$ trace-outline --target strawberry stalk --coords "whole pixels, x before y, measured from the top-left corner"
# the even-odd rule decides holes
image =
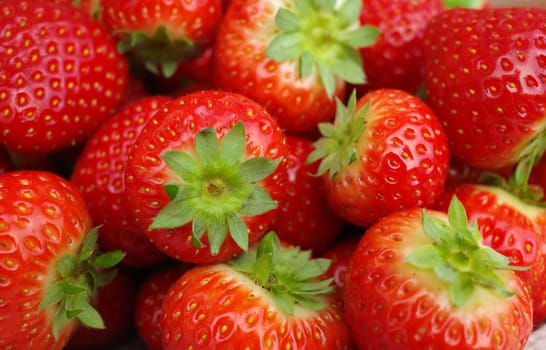
[[[514,293],[507,288],[504,282],[497,274],[496,270],[524,270],[528,267],[510,265],[510,259],[488,246],[482,244],[482,236],[476,223],[469,224],[464,207],[455,195],[450,203],[448,210],[448,222],[427,214],[426,210],[422,210],[422,226],[425,234],[432,240],[431,244],[419,248],[406,257],[406,261],[415,266],[422,269],[433,270],[437,277],[449,284],[449,299],[453,306],[461,307],[469,300],[477,285],[491,289],[502,296],[510,297]]]
[[[299,68],[299,73],[302,78],[307,77],[316,69],[328,95],[332,99],[336,85],[336,78],[355,84],[363,84],[366,80],[362,60],[358,50],[359,48],[373,45],[379,35],[379,30],[376,26],[365,25],[361,26],[359,21],[362,5],[361,0],[347,0],[338,5],[336,0],[321,1],[315,0],[296,0],[294,10],[282,8],[278,11],[275,20],[279,30],[270,43],[266,52],[267,56],[277,61],[297,60]]]
[[[85,237],[79,252],[77,256],[70,254],[61,257],[56,264],[58,277],[45,294],[39,306],[40,311],[55,305],[55,312],[53,322],[53,334],[56,339],[60,331],[65,323],[76,317],[85,327],[102,329],[105,327],[101,316],[91,304],[91,300],[95,295],[98,288],[107,284],[114,278],[116,271],[111,269],[123,259],[124,255],[121,251],[113,251],[97,255],[96,246],[97,248],[98,227],[94,227]]]
[[[274,301],[279,308],[289,315],[294,314],[294,305],[299,305],[312,310],[319,310],[327,306],[319,300],[319,296],[333,292],[333,278],[322,280],[318,280],[328,269],[330,265],[330,259],[319,258],[311,259],[311,250],[301,250],[297,247],[282,247],[278,237],[274,232],[270,232],[262,238],[257,248],[249,250],[228,262],[234,269],[248,277],[263,288],[270,292]]]
[[[244,217],[259,215],[278,207],[267,191],[256,183],[273,173],[280,161],[262,157],[244,159],[246,142],[243,123],[239,122],[219,142],[213,128],[206,128],[198,132],[195,141],[196,160],[191,154],[180,151],[167,151],[162,156],[168,166],[179,178],[179,183],[171,183],[164,186],[171,200],[157,215],[151,225],[150,229],[165,228],[173,228],[192,223],[192,241],[197,248],[202,246],[201,240],[206,231],[212,255],[217,255],[228,233],[242,250],[248,250],[248,229],[244,221]]]

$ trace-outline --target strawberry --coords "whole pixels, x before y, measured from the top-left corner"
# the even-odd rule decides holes
[[[94,223],[102,225],[99,236],[99,245],[104,251],[121,250],[126,253],[123,263],[129,266],[146,266],[153,265],[166,260],[167,256],[158,250],[150,241],[131,213],[125,194],[125,181],[124,176],[129,153],[136,139],[148,121],[156,114],[160,107],[172,99],[162,96],[153,96],[138,100],[130,104],[102,125],[89,139],[79,156],[72,172],[70,179],[82,192]]]
[[[165,104],[144,127],[130,151],[125,176],[128,202],[132,213],[148,236],[161,251],[176,259],[193,263],[216,262],[226,260],[245,249],[268,231],[272,220],[278,214],[278,203],[284,198],[285,168],[287,152],[285,135],[273,117],[259,104],[239,94],[227,92],[207,90],[186,95]]]
[[[310,153],[314,150],[312,141],[295,135],[287,135],[286,139],[288,148],[287,167],[286,166],[287,179],[284,187],[285,199],[279,204],[280,212],[271,227],[282,240],[292,244],[297,245],[304,249],[311,249],[315,255],[330,245],[341,231],[345,222],[331,209],[324,195],[323,183],[319,177],[314,176],[318,167],[318,162],[311,164],[305,164]]]
[[[161,323],[164,349],[303,349],[352,349],[352,341],[339,304],[332,291],[331,280],[318,280],[328,267],[328,261],[324,259],[310,259],[310,251],[302,251],[295,247],[282,247],[275,234],[271,233],[264,236],[258,247],[254,247],[228,263],[222,263],[197,266],[188,270],[171,286],[163,303]]]
[[[0,88],[0,144],[17,152],[42,153],[61,149],[85,140],[105,119],[112,115],[121,101],[127,84],[128,66],[125,57],[118,53],[113,39],[98,22],[78,9],[63,4],[50,1],[30,0],[15,1],[3,0],[0,4],[0,27],[4,31],[0,38],[0,74],[3,78]]]
[[[502,8],[480,9],[457,8],[444,11],[430,20],[425,35],[425,55],[427,100],[445,128],[453,157],[478,168],[496,169],[508,166],[543,153],[545,148],[544,127],[546,123],[546,88],[544,51],[546,47],[546,9],[529,8]]]
[[[55,174],[42,171],[14,171],[0,175],[0,260],[0,325],[1,329],[0,342],[3,349],[36,349],[53,350],[63,348],[76,329],[79,320],[84,325],[95,328],[103,328],[104,324],[100,316],[90,303],[97,289],[107,283],[112,277],[111,273],[102,274],[97,269],[107,269],[117,264],[123,256],[119,251],[98,255],[96,249],[97,230],[91,228],[91,219],[82,196],[75,185]]]
[[[382,217],[392,212],[413,207],[425,207],[433,204],[443,191],[449,163],[449,155],[445,133],[432,110],[418,98],[402,90],[392,89],[378,89],[369,93],[357,100],[355,94],[352,94],[347,106],[338,100],[338,107],[334,123],[321,123],[320,129],[323,136],[314,143],[315,149],[309,156],[308,161],[321,160],[317,175],[322,175],[327,198],[332,208],[346,221],[357,226],[368,226]]]
[[[531,300],[523,281],[517,276],[509,259],[482,243],[480,233],[475,223],[469,226],[464,207],[454,196],[447,214],[438,211],[416,208],[395,212],[377,222],[367,230],[358,245],[351,261],[344,292],[344,304],[346,316],[354,339],[359,349],[497,349],[515,350],[524,348],[533,326]]]
[[[71,337],[65,349],[66,350],[103,349],[111,348],[120,344],[131,336],[133,321],[133,314],[136,298],[136,284],[134,278],[128,271],[119,269],[110,283],[97,289],[96,295],[92,302],[93,305],[101,315],[104,321],[105,329],[96,329],[85,327],[79,327]]]
[[[521,199],[509,191],[500,187],[490,185],[460,184],[451,191],[444,193],[436,208],[440,210],[447,211],[450,200],[454,195],[460,200],[466,211],[469,220],[476,223],[485,244],[511,259],[510,264],[516,266],[525,266],[529,269],[516,272],[525,283],[530,292],[533,303],[533,318],[536,326],[546,319],[546,281],[544,277],[546,270],[546,215],[545,209]]]
[[[365,80],[358,48],[373,43],[378,34],[377,27],[359,26],[358,17],[362,4],[361,0],[327,1],[232,0],[222,21],[214,44],[212,64],[214,84],[222,89],[234,91],[249,97],[267,108],[286,131],[301,133],[315,130],[318,122],[332,120],[335,110],[334,96],[344,97],[346,82],[361,83]]]
[[[180,263],[175,263],[161,267],[146,278],[139,287],[134,312],[134,322],[139,336],[150,350],[163,350],[162,341],[162,333],[160,324],[162,312],[162,305],[170,287],[174,284],[191,265]]]
[[[218,24],[223,14],[222,0],[193,0],[181,1],[159,0],[138,0],[126,2],[115,0],[101,0],[101,18],[107,27],[119,37],[119,48],[121,52],[135,54],[139,61],[141,60],[149,71],[169,77],[176,71],[177,66],[180,61],[199,56],[213,40],[216,34]]]
[[[381,88],[392,88],[401,89],[413,93],[424,86],[425,72],[423,62],[424,51],[423,44],[424,31],[428,21],[434,16],[444,10],[443,0],[369,0],[362,1],[363,5],[360,15],[360,24],[365,25],[373,25],[378,27],[381,33],[373,46],[360,48],[360,52],[367,78],[366,84],[357,86],[360,95],[371,90]]]

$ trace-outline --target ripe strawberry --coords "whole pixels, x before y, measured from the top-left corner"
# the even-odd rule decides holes
[[[106,26],[120,37],[119,49],[123,52],[134,53],[138,59],[143,61],[145,66],[149,71],[169,77],[175,72],[179,62],[186,59],[194,58],[200,55],[213,40],[216,34],[218,24],[223,14],[222,0],[191,0],[181,1],[159,0],[138,0],[126,2],[115,0],[101,0],[101,17]]]
[[[95,224],[102,225],[99,236],[99,245],[104,251],[121,250],[126,253],[123,263],[130,266],[146,266],[153,265],[166,260],[167,256],[158,250],[150,241],[131,213],[129,207],[126,196],[126,189],[124,176],[130,150],[145,125],[170,98],[162,96],[153,96],[144,98],[134,102],[103,124],[89,139],[77,160],[70,178],[73,183],[77,185],[83,194],[88,209]]]
[[[363,5],[360,15],[360,23],[364,25],[373,25],[378,27],[381,33],[374,45],[359,49],[362,59],[367,78],[366,84],[357,86],[361,95],[370,90],[381,88],[397,88],[413,93],[424,86],[425,74],[423,62],[424,57],[423,38],[426,25],[431,18],[445,9],[442,0],[369,0],[362,1]]]
[[[161,267],[146,278],[142,283],[138,291],[134,312],[134,322],[139,336],[150,350],[163,350],[161,325],[162,305],[169,289],[182,275],[191,265],[180,263],[177,263]]]
[[[512,165],[524,158],[542,154],[546,146],[543,135],[546,121],[546,88],[544,51],[546,47],[546,9],[530,8],[495,8],[483,10],[460,8],[444,11],[430,20],[425,35],[425,63],[427,71],[427,99],[445,128],[453,157],[471,165],[480,168],[495,169]]]
[[[449,163],[449,157],[446,136],[436,117],[426,104],[416,97],[402,90],[388,89],[381,89],[370,92],[357,101],[354,92],[346,107],[339,101],[334,124],[324,123],[319,126],[323,137],[315,142],[315,151],[309,155],[309,161],[321,159],[318,174],[323,176],[326,195],[331,206],[343,219],[357,226],[368,226],[380,218],[392,212],[413,207],[426,207],[432,204],[442,193]]]
[[[352,341],[339,304],[332,291],[331,280],[318,280],[328,267],[328,261],[324,259],[310,259],[310,252],[292,248],[281,247],[277,237],[272,233],[265,236],[258,246],[226,264],[222,263],[196,266],[187,271],[173,284],[163,302],[161,325],[163,332],[163,343],[165,350],[178,349],[332,349],[352,349]]]
[[[314,149],[312,141],[298,136],[288,135],[286,139],[288,148],[287,167],[286,166],[287,180],[284,187],[285,199],[279,204],[280,212],[271,226],[281,240],[299,246],[304,249],[312,250],[314,254],[319,253],[329,246],[341,231],[345,222],[331,209],[324,195],[323,183],[319,177],[314,176],[318,167],[318,162],[311,164],[306,164],[307,157]]]
[[[447,214],[437,211],[415,208],[390,214],[368,229],[359,243],[351,261],[345,287],[344,304],[347,319],[358,349],[501,349],[512,350],[523,349],[532,330],[532,307],[530,297],[523,282],[514,272],[509,259],[482,243],[477,225],[469,225],[462,204],[454,199]]]
[[[0,253],[0,329],[0,343],[3,349],[41,349],[48,350],[61,349],[76,329],[78,320],[85,325],[95,328],[105,327],[101,317],[89,303],[97,288],[108,282],[111,276],[99,274],[97,268],[106,269],[118,263],[123,255],[117,252],[96,256],[95,249],[97,233],[91,227],[91,221],[82,196],[73,184],[55,174],[41,171],[14,171],[0,175]]]
[[[121,101],[127,82],[128,69],[125,57],[117,52],[113,39],[98,22],[78,9],[51,1],[29,0],[16,1],[2,0],[0,4],[0,27],[4,31],[0,38],[0,74],[3,78],[0,90],[0,143],[17,152],[41,153],[61,149],[84,140],[107,118],[114,112]]]
[[[289,132],[306,132],[315,130],[318,122],[332,120],[335,110],[334,96],[341,97],[345,94],[345,82],[362,83],[365,78],[357,48],[372,44],[378,34],[378,29],[359,25],[358,18],[362,4],[362,0],[326,1],[233,0],[224,16],[215,41],[212,64],[214,84],[223,89],[239,92],[265,106],[278,119],[280,126]]]
[[[483,243],[511,259],[510,264],[516,266],[527,266],[528,270],[516,271],[528,288],[533,302],[533,318],[536,326],[546,319],[546,281],[543,277],[546,273],[546,244],[544,240],[546,236],[546,209],[526,202],[510,192],[500,187],[487,185],[461,184],[449,192],[444,193],[437,206],[439,210],[447,211],[449,202],[454,194],[460,200],[467,213],[469,221],[475,222],[483,237]]]
[[[226,260],[246,249],[249,243],[256,241],[268,231],[272,220],[278,213],[278,203],[284,198],[285,168],[287,152],[285,135],[271,115],[259,104],[239,94],[219,91],[202,91],[183,96],[164,105],[146,125],[140,134],[130,152],[125,176],[127,197],[132,213],[148,236],[160,250],[173,258],[188,262],[200,263]]]
[[[135,279],[128,271],[120,269],[110,283],[97,289],[96,295],[92,302],[93,305],[101,315],[104,321],[105,329],[96,329],[84,327],[79,327],[71,337],[67,345],[64,349],[69,350],[100,349],[108,349],[120,344],[130,338],[133,324],[133,311],[135,306],[136,296],[136,283]]]

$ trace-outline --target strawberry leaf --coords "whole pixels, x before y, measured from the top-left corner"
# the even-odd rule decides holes
[[[431,240],[431,244],[419,247],[406,256],[406,262],[420,269],[432,270],[438,278],[449,284],[449,300],[454,307],[460,307],[468,301],[477,287],[488,288],[503,296],[508,296],[513,294],[506,286],[504,282],[497,273],[500,270],[520,270],[529,268],[510,266],[510,259],[488,246],[484,245],[477,225],[468,223],[467,215],[464,207],[457,197],[453,196],[448,209],[447,220],[430,214],[426,209],[422,209],[421,223],[424,234]]]
[[[245,274],[259,285],[269,291],[276,305],[287,314],[293,314],[295,304],[314,310],[319,310],[325,306],[318,297],[333,292],[332,279],[319,280],[319,278],[329,269],[330,259],[313,259],[310,251],[303,251],[296,247],[285,247],[281,245],[277,235],[273,232],[268,232],[260,241],[258,245],[249,249],[230,261],[229,264],[241,273]]]
[[[359,50],[360,48],[374,45],[379,35],[379,29],[372,26],[360,26],[359,17],[362,6],[361,0],[348,0],[339,2],[335,0],[297,0],[295,4],[295,9],[280,8],[275,17],[278,32],[270,42],[266,50],[266,55],[270,58],[280,62],[287,61],[294,61],[299,64],[300,78],[307,77],[314,72],[318,75],[327,95],[332,99],[339,81],[345,81],[357,84],[366,82]]]
[[[211,127],[200,130],[195,137],[195,154],[178,151],[168,151],[162,155],[166,164],[179,178],[179,183],[170,183],[165,185],[165,189],[171,201],[162,208],[152,222],[150,229],[176,228],[191,223],[193,245],[199,248],[203,246],[201,240],[205,233],[210,246],[211,254],[216,255],[229,234],[243,251],[248,248],[248,230],[243,217],[259,215],[278,207],[268,192],[258,185],[258,182],[270,176],[278,167],[280,160],[261,157],[251,157],[245,160],[246,138],[243,122],[239,122],[232,127],[219,142],[215,129]]]

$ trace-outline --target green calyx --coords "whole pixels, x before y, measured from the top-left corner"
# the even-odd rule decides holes
[[[311,259],[311,251],[301,250],[297,247],[281,247],[279,239],[274,232],[270,232],[261,239],[257,249],[246,251],[228,262],[234,269],[242,273],[251,279],[257,284],[269,291],[276,305],[287,314],[292,315],[296,304],[312,310],[319,310],[327,306],[317,298],[332,292],[334,288],[332,284],[333,278],[322,280],[318,279],[328,270],[331,260],[322,258]]]
[[[338,5],[336,0],[295,0],[295,12],[282,7],[278,12],[275,19],[279,32],[270,43],[266,52],[267,56],[277,61],[298,60],[300,77],[307,77],[316,69],[325,88],[327,94],[331,99],[334,95],[336,84],[336,78],[355,84],[363,84],[366,80],[361,57],[358,48],[374,45],[379,35],[379,28],[370,25],[361,26],[359,21],[362,5],[361,0],[347,0]]]
[[[166,184],[165,188],[171,200],[158,214],[151,225],[150,229],[165,228],[173,228],[191,223],[193,244],[197,247],[202,247],[201,240],[206,231],[212,255],[216,255],[227,236],[228,232],[239,247],[244,250],[248,250],[248,229],[242,218],[263,214],[277,207],[277,203],[271,198],[268,192],[257,184],[275,171],[281,161],[262,157],[244,159],[246,144],[243,122],[239,122],[225,135],[219,144],[214,128],[206,128],[198,132],[195,141],[196,160],[191,154],[180,151],[167,151],[162,156],[168,167],[180,178],[180,183]]]
[[[507,297],[513,295],[513,291],[509,290],[502,279],[497,274],[497,270],[526,270],[526,267],[510,266],[510,259],[491,248],[482,244],[482,237],[476,222],[469,225],[464,207],[455,195],[450,202],[448,213],[448,222],[428,214],[426,210],[422,209],[422,226],[425,234],[432,240],[432,244],[415,249],[405,260],[418,268],[433,270],[437,277],[449,284],[449,299],[453,306],[461,308],[471,297],[477,285],[478,286],[494,290],[497,294]]]
[[[163,25],[159,25],[156,30],[155,35],[151,37],[144,33],[139,31],[135,32],[120,32],[125,34],[126,38],[118,42],[118,52],[125,54],[132,51],[144,60],[145,69],[157,75],[161,74],[167,78],[173,76],[177,69],[180,61],[192,59],[198,57],[204,50],[204,43],[197,43],[187,39],[178,39],[172,40],[167,33],[167,28]]]
[[[323,122],[318,125],[319,130],[322,136],[318,140],[314,142],[314,149],[309,155],[306,161],[310,163],[320,160],[317,176],[329,173],[330,178],[334,178],[339,170],[356,161],[357,157],[357,143],[361,138],[366,126],[366,116],[370,107],[370,103],[356,111],[356,106],[357,100],[355,91],[354,90],[348,101],[347,107],[341,100],[336,99],[336,114],[334,123]]]
[[[98,255],[96,250],[98,233],[98,226],[87,234],[83,241],[78,255],[65,255],[57,261],[56,266],[59,277],[46,292],[39,306],[40,311],[52,305],[57,306],[53,321],[53,334],[56,339],[60,331],[65,323],[72,319],[76,318],[86,327],[101,329],[105,327],[102,318],[95,308],[91,305],[91,301],[95,295],[98,288],[107,284],[115,277],[116,270],[112,270],[123,258],[125,254],[120,251],[112,251]]]
[[[543,155],[546,149],[546,132],[542,131],[536,137],[532,139],[520,153],[516,166],[512,174],[507,180],[503,177],[494,173],[486,172],[481,176],[480,181],[484,183],[502,188],[516,196],[524,202],[538,206],[545,207],[546,203],[542,201],[544,194],[543,190],[540,186],[529,184],[529,179],[533,168]]]
[[[473,8],[478,9],[483,8],[486,2],[486,0],[443,0],[444,5],[447,9],[459,7],[468,8]]]

